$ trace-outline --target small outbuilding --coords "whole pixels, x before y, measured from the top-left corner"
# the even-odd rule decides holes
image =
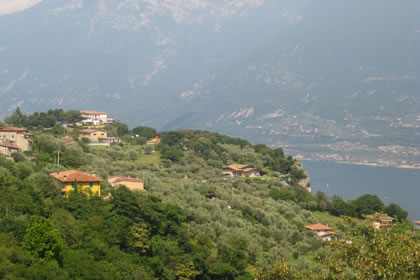
[[[109,176],[107,179],[110,184],[114,187],[118,186],[119,185],[123,185],[127,187],[129,189],[133,191],[136,190],[144,190],[144,184],[142,180],[141,179],[123,176]]]

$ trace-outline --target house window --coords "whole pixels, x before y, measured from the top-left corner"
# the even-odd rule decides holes
[[[90,183],[90,188],[93,188],[93,183]]]
[[[72,183],[72,187],[73,189],[77,186],[76,185],[75,183]]]

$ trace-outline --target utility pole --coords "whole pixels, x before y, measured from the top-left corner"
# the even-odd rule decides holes
[[[57,154],[57,164],[59,167],[60,163],[60,149]]]

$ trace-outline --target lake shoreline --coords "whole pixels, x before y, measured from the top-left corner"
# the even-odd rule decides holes
[[[387,206],[391,203],[395,203],[399,205],[404,209],[408,211],[410,220],[420,220],[420,205],[417,200],[420,196],[420,170],[417,168],[399,168],[391,166],[383,166],[337,162],[326,160],[302,160],[303,167],[309,174],[313,193],[320,191],[324,192],[330,197],[336,194],[341,196],[346,200],[353,200],[364,194],[372,194],[377,195]]]
[[[299,161],[306,161],[321,162],[325,162],[341,164],[346,164],[362,166],[382,167],[398,168],[403,169],[407,169],[420,170],[420,167],[413,166],[409,165],[387,165],[375,163],[351,162],[353,161],[339,161],[320,159],[312,159],[301,157],[298,158]]]

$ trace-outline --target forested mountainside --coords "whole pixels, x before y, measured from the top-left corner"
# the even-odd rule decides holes
[[[38,4],[21,12],[0,16],[0,118],[10,114],[19,105],[24,112],[43,111],[55,106],[67,109],[85,106],[107,111],[132,126],[140,123],[166,130],[190,128],[211,130],[286,149],[305,158],[397,166],[419,167],[419,145],[415,140],[420,128],[418,88],[420,36],[419,1],[409,0],[392,4],[379,0],[350,2],[302,0],[267,1],[261,0],[236,0],[232,1],[196,0],[159,1],[155,0],[36,0]]]
[[[284,154],[281,148],[273,150],[264,145],[252,145],[248,141],[211,132],[186,130],[159,133],[153,128],[141,126],[129,130],[126,124],[115,122],[97,130],[123,142],[106,145],[96,145],[86,138],[78,138],[80,132],[86,129],[74,125],[81,120],[78,111],[51,110],[45,113],[25,115],[18,111],[6,119],[6,123],[0,123],[0,131],[11,131],[10,125],[25,126],[33,135],[34,151],[16,152],[9,157],[0,155],[0,279],[241,279],[372,279],[384,277],[395,279],[416,279],[420,272],[420,236],[406,219],[407,213],[395,204],[385,206],[377,196],[366,194],[353,201],[345,201],[338,196],[331,198],[320,192],[314,195],[298,184],[305,174],[296,160]],[[49,173],[77,169],[103,179],[100,196],[81,189],[76,180],[73,191],[61,194],[62,186]],[[225,175],[223,167],[235,163],[253,167],[262,172],[256,177],[234,177]],[[394,227],[376,231],[365,215],[382,211],[395,218]],[[122,176],[142,179],[145,190],[130,191],[126,186],[112,186],[106,179],[110,176]],[[328,242],[304,226],[319,223],[326,224],[333,228],[338,239]],[[355,218],[342,218],[344,214]]]

